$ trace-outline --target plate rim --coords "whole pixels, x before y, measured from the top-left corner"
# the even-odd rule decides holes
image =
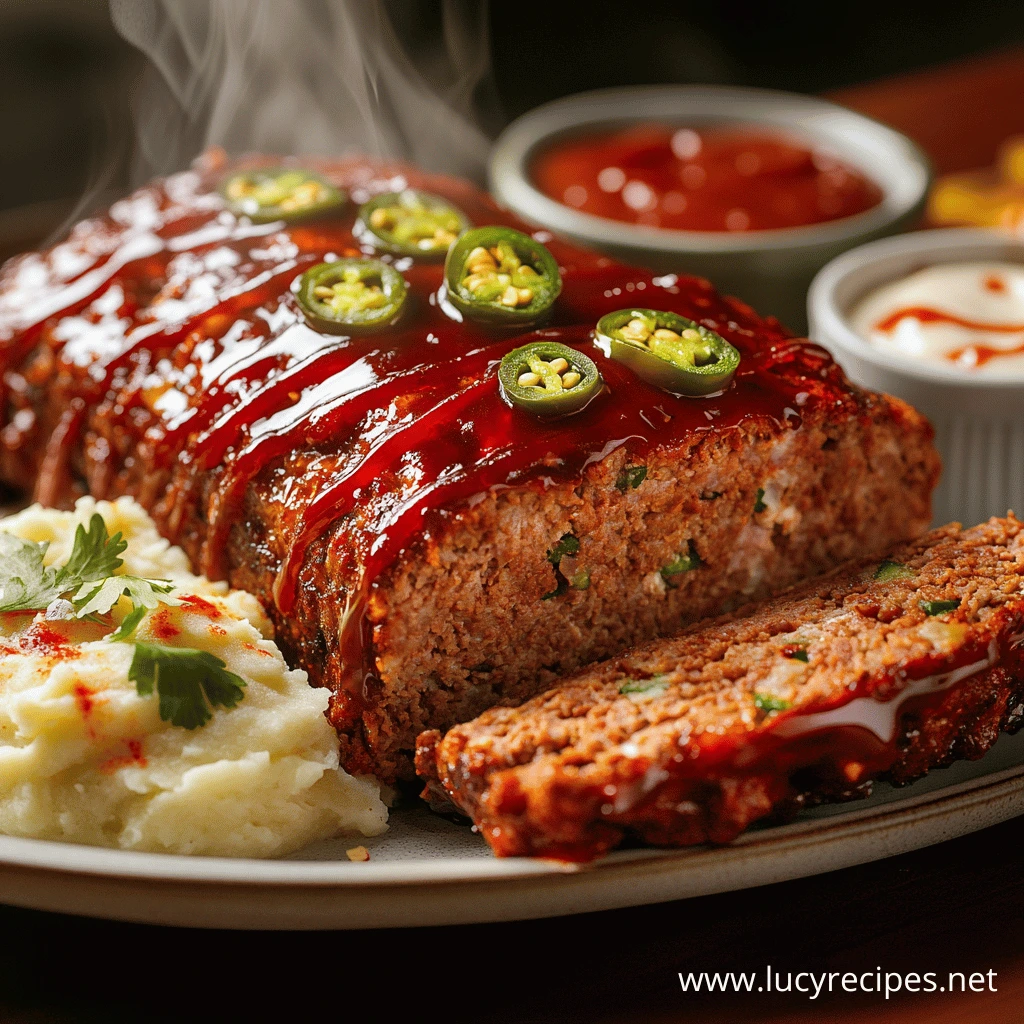
[[[640,865],[647,871],[677,870],[684,863],[745,857],[754,851],[783,853],[788,849],[854,835],[887,830],[918,819],[929,819],[967,807],[1020,796],[1020,809],[1014,813],[1024,813],[1024,763],[920,794],[872,806],[850,805],[849,811],[747,832],[728,845],[616,851],[589,864],[573,864],[543,858],[445,857],[395,861],[352,863],[339,860],[304,861],[245,858],[198,857],[92,847],[62,841],[0,836],[0,867],[38,870],[54,874],[161,883],[189,883],[198,885],[339,888],[394,888],[412,885],[446,886],[477,882],[510,881],[547,876],[611,873]]]

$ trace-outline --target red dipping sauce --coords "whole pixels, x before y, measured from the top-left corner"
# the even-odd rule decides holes
[[[535,185],[550,198],[589,214],[648,227],[705,232],[739,232],[810,226],[858,214],[877,206],[883,197],[880,187],[857,170],[820,151],[812,150],[781,132],[739,126],[696,130],[652,124],[599,134],[586,135],[559,141],[536,156],[530,171]]]

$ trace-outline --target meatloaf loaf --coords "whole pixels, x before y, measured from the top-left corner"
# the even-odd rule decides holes
[[[441,264],[383,254],[407,281],[407,315],[389,330],[361,338],[323,334],[304,321],[292,287],[300,273],[321,261],[373,252],[354,223],[356,207],[374,194],[415,185],[460,206],[472,224],[518,225],[469,184],[361,161],[317,164],[320,174],[350,193],[347,207],[299,224],[255,223],[232,212],[216,187],[230,168],[214,153],[194,169],[142,188],[47,252],[17,257],[0,274],[0,480],[64,507],[81,494],[135,496],[201,571],[257,593],[267,604],[288,658],[334,692],[330,710],[348,770],[409,779],[417,733],[467,720],[494,704],[520,704],[566,672],[860,555],[876,553],[927,528],[938,465],[929,425],[905,403],[851,387],[826,353],[701,281],[630,268],[539,234],[560,265],[563,285],[548,322],[533,331],[488,330],[453,318],[440,300]],[[632,302],[682,314],[723,335],[742,355],[727,391],[700,399],[674,395],[646,383],[593,346],[595,320]],[[542,338],[590,353],[607,385],[583,413],[543,422],[507,405],[498,390],[497,363],[513,347]]]
[[[517,709],[495,708],[441,736],[436,731],[421,736],[417,763],[435,799],[449,799],[473,818],[496,853],[590,859],[632,836],[660,846],[730,841],[754,821],[817,800],[861,795],[881,775],[901,784],[955,758],[979,758],[1003,730],[1024,724],[1024,527],[1013,515],[961,532],[955,524],[935,531],[882,560],[862,559],[776,598],[585,670]]]

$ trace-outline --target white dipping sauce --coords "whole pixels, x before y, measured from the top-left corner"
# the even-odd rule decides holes
[[[973,375],[1014,379],[1024,377],[1024,264],[987,262],[942,264],[924,269],[873,291],[855,307],[850,316],[852,328],[876,348],[906,359],[968,370]]]

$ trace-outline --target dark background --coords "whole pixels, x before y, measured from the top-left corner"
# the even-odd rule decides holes
[[[741,84],[819,92],[1024,42],[1024,4],[1019,0],[992,0],[983,4],[934,0],[928,4],[903,0],[861,0],[857,4],[823,0],[815,4],[728,0],[722,3],[598,1],[541,3],[503,0],[490,6],[494,85],[488,128],[492,131],[534,105],[578,90],[627,84],[703,82]],[[105,0],[0,0],[0,139],[0,211],[49,200],[57,211],[92,186],[98,201],[125,190],[131,154],[130,95],[143,64],[140,55],[114,32]],[[401,37],[413,48],[436,30],[437,0],[385,0]]]

